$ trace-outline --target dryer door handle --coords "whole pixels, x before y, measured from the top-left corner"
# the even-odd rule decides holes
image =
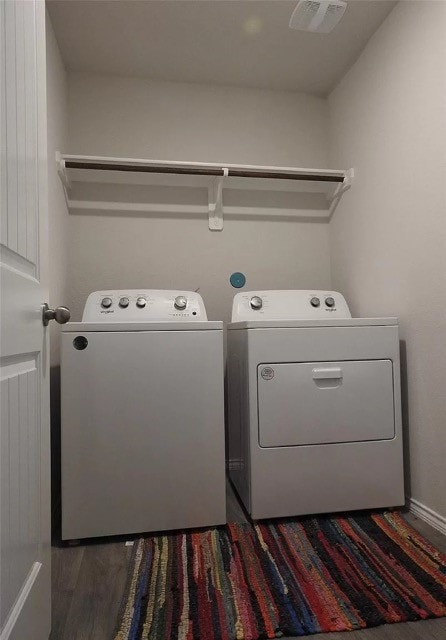
[[[317,380],[320,379],[343,379],[343,370],[339,367],[334,367],[332,368],[314,368],[312,371],[313,379]]]

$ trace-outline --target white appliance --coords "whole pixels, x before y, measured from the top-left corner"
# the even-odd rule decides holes
[[[403,466],[398,325],[396,318],[352,318],[345,300],[341,294],[331,291],[259,291],[238,293],[233,302],[232,323],[228,325],[229,457],[230,476],[248,512],[256,519],[404,505]]]
[[[150,290],[94,292],[87,298],[82,321],[63,326],[61,376],[62,392],[62,540],[215,525],[226,522],[225,485],[223,354],[222,322],[208,321],[201,296],[195,292]]]

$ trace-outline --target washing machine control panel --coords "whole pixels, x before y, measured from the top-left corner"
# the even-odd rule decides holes
[[[342,294],[334,291],[316,290],[270,290],[264,291],[240,292],[234,296],[232,315],[232,322],[255,320],[291,320],[314,319],[324,319],[332,317],[343,318],[352,318],[347,304]]]
[[[206,312],[201,295],[193,291],[163,290],[108,290],[91,293],[86,302],[82,322],[131,322],[170,321],[188,321],[207,320]]]

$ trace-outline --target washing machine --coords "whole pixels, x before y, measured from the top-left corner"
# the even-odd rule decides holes
[[[238,293],[233,300],[232,321],[228,326],[229,454],[230,478],[247,510],[254,519],[388,507],[404,504],[403,468],[398,323],[396,318],[352,318],[346,301],[338,291],[259,291]]]
[[[88,297],[81,322],[68,323],[63,328],[61,343],[61,394],[62,416],[61,440],[62,504],[62,540],[216,525],[226,523],[223,358],[223,328],[221,322],[208,321],[202,298],[198,293],[185,291],[138,290],[97,291]]]

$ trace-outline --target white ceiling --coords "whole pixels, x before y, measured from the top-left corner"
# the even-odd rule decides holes
[[[327,95],[354,62],[367,42],[395,5],[396,1],[378,0],[350,0],[344,17],[331,34],[308,33],[289,29],[288,22],[298,0],[46,0],[63,59],[69,70],[94,72],[175,81],[220,84],[281,90],[300,91],[321,96]]]

